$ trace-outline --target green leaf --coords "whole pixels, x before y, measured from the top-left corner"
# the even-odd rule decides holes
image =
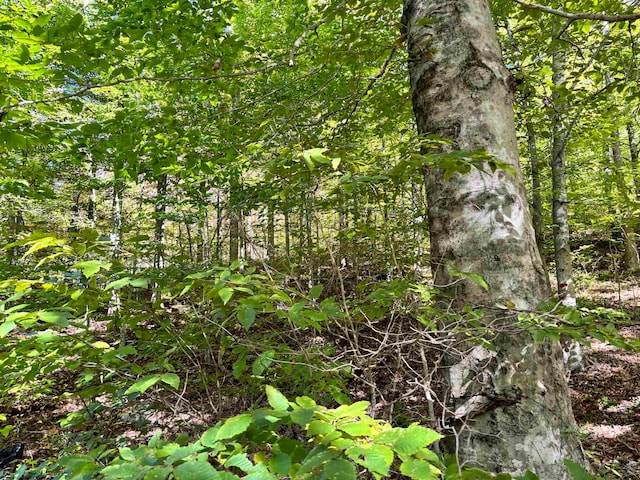
[[[269,461],[270,469],[275,473],[281,477],[289,476],[290,471],[292,462],[290,456],[282,452],[276,451],[272,455]]]
[[[566,459],[564,463],[567,469],[571,475],[575,480],[592,480],[593,477],[589,475],[583,467],[576,463],[570,460]]]
[[[253,416],[245,413],[226,420],[217,433],[217,440],[221,440],[231,438],[246,431],[253,421]]]
[[[330,461],[324,465],[323,471],[327,480],[353,480],[357,479],[357,473],[354,464],[343,458],[339,458]]]
[[[161,380],[165,383],[171,386],[175,389],[177,390],[179,386],[180,382],[180,379],[178,375],[174,373],[168,373],[161,375]]]
[[[311,422],[315,411],[318,408],[316,407],[312,408],[307,408],[303,409],[295,410],[291,413],[291,420],[295,423],[300,426],[305,427]]]
[[[351,436],[371,436],[372,432],[371,426],[367,423],[363,421],[358,422],[350,423],[338,426],[337,428]]]
[[[173,466],[166,466],[162,467],[157,467],[153,468],[145,475],[144,480],[164,480],[168,478],[170,474],[173,470]]]
[[[404,475],[417,480],[436,480],[439,475],[439,470],[434,467],[430,464],[422,460],[411,458],[409,458],[402,463],[400,467],[400,472]]]
[[[319,298],[321,294],[323,289],[323,285],[320,284],[313,287],[309,292],[308,296],[312,299],[317,299]]]
[[[129,394],[138,392],[143,394],[147,390],[152,386],[159,382],[162,376],[155,374],[146,376],[139,380],[131,386],[125,391],[125,395],[129,395]]]
[[[334,431],[336,427],[331,424],[324,421],[317,420],[310,422],[307,428],[307,434],[311,436],[320,435],[326,435]]]
[[[12,321],[6,321],[0,325],[0,338],[3,338],[7,336],[11,331],[17,327],[16,323]]]
[[[237,315],[238,320],[241,325],[247,330],[252,326],[255,321],[256,313],[254,309],[250,307],[245,307],[238,310]]]
[[[355,446],[350,448],[346,451],[347,456],[370,471],[387,477],[394,459],[394,453],[390,447],[383,445],[371,445],[369,446]]]
[[[199,442],[206,447],[211,448],[217,445],[218,441],[217,437],[219,429],[218,425],[206,430],[201,437]]]
[[[227,459],[224,463],[225,468],[236,467],[240,469],[246,473],[253,467],[253,463],[249,460],[246,453],[241,453],[233,455]]]
[[[94,458],[88,455],[71,455],[69,456],[65,456],[59,459],[59,464],[68,469],[74,472],[74,477],[71,478],[92,478],[97,472],[101,470],[101,466],[97,464]]]
[[[128,479],[135,478],[142,472],[144,468],[140,465],[129,463],[124,463],[122,464],[110,465],[101,470],[101,474],[107,479]]]
[[[283,394],[273,387],[268,385],[265,390],[266,390],[267,398],[270,405],[274,410],[289,410],[289,403],[287,399]]]
[[[477,468],[466,468],[462,473],[462,480],[493,480],[495,476],[485,471],[481,470]]]
[[[232,297],[234,292],[233,288],[225,287],[218,291],[218,294],[221,299],[223,303],[223,305],[226,305]]]
[[[112,289],[117,290],[122,288],[128,285],[130,285],[133,280],[131,277],[125,277],[109,283],[104,287],[106,289],[104,290]]]
[[[298,471],[298,474],[301,475],[312,472],[315,468],[322,464],[339,456],[339,452],[335,450],[330,450],[325,446],[319,446],[312,450],[309,454],[303,463]]]
[[[220,480],[221,478],[220,474],[214,468],[214,467],[207,462],[193,460],[182,464],[175,468],[174,475],[176,480]]]
[[[38,311],[37,315],[39,319],[47,323],[52,323],[62,327],[65,327],[69,325],[68,319],[72,316],[69,312],[59,311]]]
[[[95,260],[90,261],[85,261],[74,264],[71,268],[74,269],[82,269],[83,273],[86,278],[92,277],[102,269],[108,270],[112,264],[111,262],[106,262]]]
[[[412,424],[402,432],[400,437],[393,446],[394,450],[403,455],[409,455],[413,454],[421,448],[425,447],[444,437],[436,432],[416,424]]]
[[[276,353],[272,350],[269,350],[260,354],[257,359],[253,362],[252,367],[252,375],[259,376],[273,363],[273,359]]]

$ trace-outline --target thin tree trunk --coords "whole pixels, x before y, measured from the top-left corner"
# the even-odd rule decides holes
[[[154,236],[155,244],[154,267],[159,269],[164,267],[165,263],[165,228],[166,206],[166,200],[168,180],[168,176],[164,174],[157,178],[156,188],[155,211],[155,221]]]
[[[612,157],[616,180],[616,186],[622,201],[616,202],[618,213],[621,223],[621,231],[623,239],[624,248],[623,257],[623,264],[626,271],[631,272],[638,272],[640,269],[640,262],[637,244],[637,235],[635,232],[633,221],[633,216],[628,213],[630,200],[624,174],[624,158],[623,158],[619,132],[616,127],[612,135]]]
[[[267,208],[267,257],[270,261],[273,259],[275,252],[275,221],[274,206],[268,203]]]
[[[638,167],[639,153],[638,144],[635,138],[632,122],[628,122],[626,126],[628,137],[629,146],[630,154],[630,160],[631,168],[633,175],[634,187],[636,199],[640,201],[640,181]]]
[[[532,200],[532,216],[534,231],[535,231],[536,241],[543,263],[545,263],[544,246],[543,218],[541,192],[540,171],[540,165],[537,147],[536,137],[532,122],[528,119],[526,123],[528,147],[529,151],[529,159],[531,172]]]
[[[121,176],[122,162],[117,160],[114,165],[112,197],[111,226],[110,238],[111,248],[111,257],[116,260],[120,258],[120,250],[123,226],[122,213],[122,196],[124,189],[124,181]],[[108,315],[118,315],[121,307],[120,297],[117,289],[113,289],[108,309]],[[116,326],[120,331],[120,345],[126,344],[126,327],[116,322]]]
[[[512,167],[516,175],[500,170],[490,174],[474,170],[465,175],[455,174],[448,181],[438,168],[427,173],[432,265],[435,283],[455,309],[467,305],[486,306],[509,303],[523,309],[535,309],[548,295],[545,273],[536,243],[520,169],[513,115],[512,77],[504,66],[488,4],[485,0],[404,0],[404,18],[407,28],[412,98],[419,133],[438,134],[468,151],[484,149]],[[505,471],[521,475],[528,468],[547,480],[569,479],[562,461],[566,458],[583,463],[577,436],[566,433],[575,429],[560,347],[555,342],[534,343],[532,337],[522,330],[506,328],[492,341],[495,351],[476,345],[465,358],[450,359],[448,383],[451,420],[443,427],[455,431],[456,445],[448,444],[449,452],[460,454],[460,460],[493,472]],[[477,282],[456,278],[450,268],[481,275],[489,288],[484,288]],[[504,324],[517,321],[514,314],[510,319],[500,318]],[[497,321],[487,312],[487,322]],[[454,148],[442,145],[441,150]]]
[[[552,211],[557,283],[558,287],[558,297],[563,304],[569,306],[576,306],[575,288],[573,280],[572,257],[570,246],[570,233],[568,217],[568,202],[566,182],[566,151],[569,135],[566,100],[555,90],[553,94],[554,104],[552,142],[552,157],[551,161],[552,173]],[[565,82],[565,68],[564,53],[556,49],[553,53],[553,71],[552,80],[556,89],[562,86]]]
[[[222,248],[222,229],[223,213],[221,199],[221,193],[219,188],[217,192],[216,205],[216,227],[215,236],[216,240],[215,253],[215,257],[216,261],[220,262],[222,257],[221,246]]]
[[[240,209],[235,206],[237,189],[239,189],[239,185],[236,179],[232,179],[230,186],[228,204],[229,230],[229,262],[232,263],[239,259],[240,247],[240,226],[241,216]]]
[[[93,183],[96,179],[96,175],[95,168],[92,161],[92,157],[89,155],[88,159],[91,163],[90,170],[90,176],[92,180],[92,184],[89,201],[87,209],[87,215],[89,219],[91,229],[96,229],[97,219],[97,194],[96,189]]]
[[[196,245],[196,257],[199,257],[201,261],[205,262],[209,260],[210,254],[209,212],[209,196],[208,185],[206,181],[203,181],[201,188],[201,196],[204,206],[201,210],[201,216],[198,225],[200,232],[200,245]],[[189,252],[192,252],[191,240],[190,238]]]
[[[291,248],[290,243],[291,243],[290,238],[290,227],[289,208],[285,204],[284,213],[284,218],[285,240],[285,255],[287,259],[290,259],[290,253]]]

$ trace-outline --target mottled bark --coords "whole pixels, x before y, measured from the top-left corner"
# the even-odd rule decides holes
[[[566,158],[569,133],[567,110],[567,100],[558,92],[565,82],[565,61],[563,52],[556,49],[553,53],[553,71],[552,80],[555,88],[553,93],[552,138],[551,166],[552,170],[552,210],[554,245],[558,291],[558,296],[562,303],[568,306],[576,306],[575,288],[573,280],[572,257],[570,246],[570,233],[568,217],[568,200],[566,182]]]
[[[640,200],[640,181],[638,168],[639,154],[639,150],[637,141],[635,137],[633,126],[630,121],[626,126],[628,136],[628,140],[630,153],[630,162],[633,176],[634,188],[636,199]]]
[[[511,303],[521,309],[535,309],[548,295],[545,271],[537,248],[519,163],[513,114],[513,80],[503,63],[488,4],[485,0],[404,0],[404,24],[407,28],[412,99],[419,132],[438,134],[465,150],[484,149],[514,169],[514,174],[501,170],[488,174],[477,170],[445,180],[442,171],[433,168],[427,175],[427,192],[432,265],[435,283],[457,309],[468,303],[479,306]],[[504,471],[521,474],[528,468],[547,480],[568,479],[563,463],[565,457],[583,463],[578,440],[566,432],[575,428],[559,346],[549,343],[536,343],[523,331],[514,328],[515,334],[503,333],[494,340],[495,352],[476,345],[466,358],[451,361],[448,380],[450,396],[447,400],[453,418],[443,428],[455,431],[460,460],[494,472]],[[481,275],[489,286],[488,291],[472,281],[461,281],[452,276],[450,266]]]

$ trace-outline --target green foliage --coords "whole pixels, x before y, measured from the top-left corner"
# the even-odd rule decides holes
[[[134,449],[120,448],[118,457],[105,467],[94,464],[92,455],[64,457],[59,463],[68,470],[69,478],[84,478],[91,476],[108,479],[129,478],[173,478],[177,479],[200,478],[297,478],[356,479],[361,467],[377,478],[387,477],[396,463],[407,478],[422,479],[440,479],[443,463],[427,448],[442,436],[415,423],[407,428],[394,428],[384,421],[371,419],[366,413],[368,402],[360,402],[331,409],[320,406],[308,397],[299,397],[290,402],[275,388],[268,386],[266,392],[271,408],[259,409],[230,418],[209,429],[195,443],[184,445],[164,441],[157,435],[146,445]],[[301,431],[304,437],[284,435],[280,432],[292,432]]]

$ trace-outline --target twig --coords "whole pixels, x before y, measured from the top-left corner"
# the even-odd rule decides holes
[[[329,21],[329,17],[326,17],[313,24],[308,26],[303,32],[295,41],[293,46],[290,52],[289,65],[291,68],[294,64],[294,60],[296,53],[298,49],[309,33],[309,32],[314,31],[319,27]],[[347,0],[343,0],[336,8],[336,11],[346,6]]]
[[[627,14],[621,14],[613,15],[593,13],[572,13],[533,3],[529,3],[522,0],[512,0],[527,9],[537,10],[574,21],[577,20],[590,20],[612,22],[621,22],[634,21],[640,18],[640,12],[635,12]]]
[[[54,103],[78,97],[94,90],[111,87],[119,85],[140,82],[155,82],[162,83],[183,82],[190,81],[199,82],[222,78],[234,78],[254,75],[260,73],[267,71],[276,67],[285,65],[285,62],[275,62],[259,68],[232,73],[211,75],[207,76],[187,76],[165,77],[157,77],[141,76],[117,80],[107,83],[91,85],[82,88],[72,93],[58,96],[53,98],[34,100],[26,100],[7,105],[0,112],[5,112],[10,109],[32,105],[45,104]]]

